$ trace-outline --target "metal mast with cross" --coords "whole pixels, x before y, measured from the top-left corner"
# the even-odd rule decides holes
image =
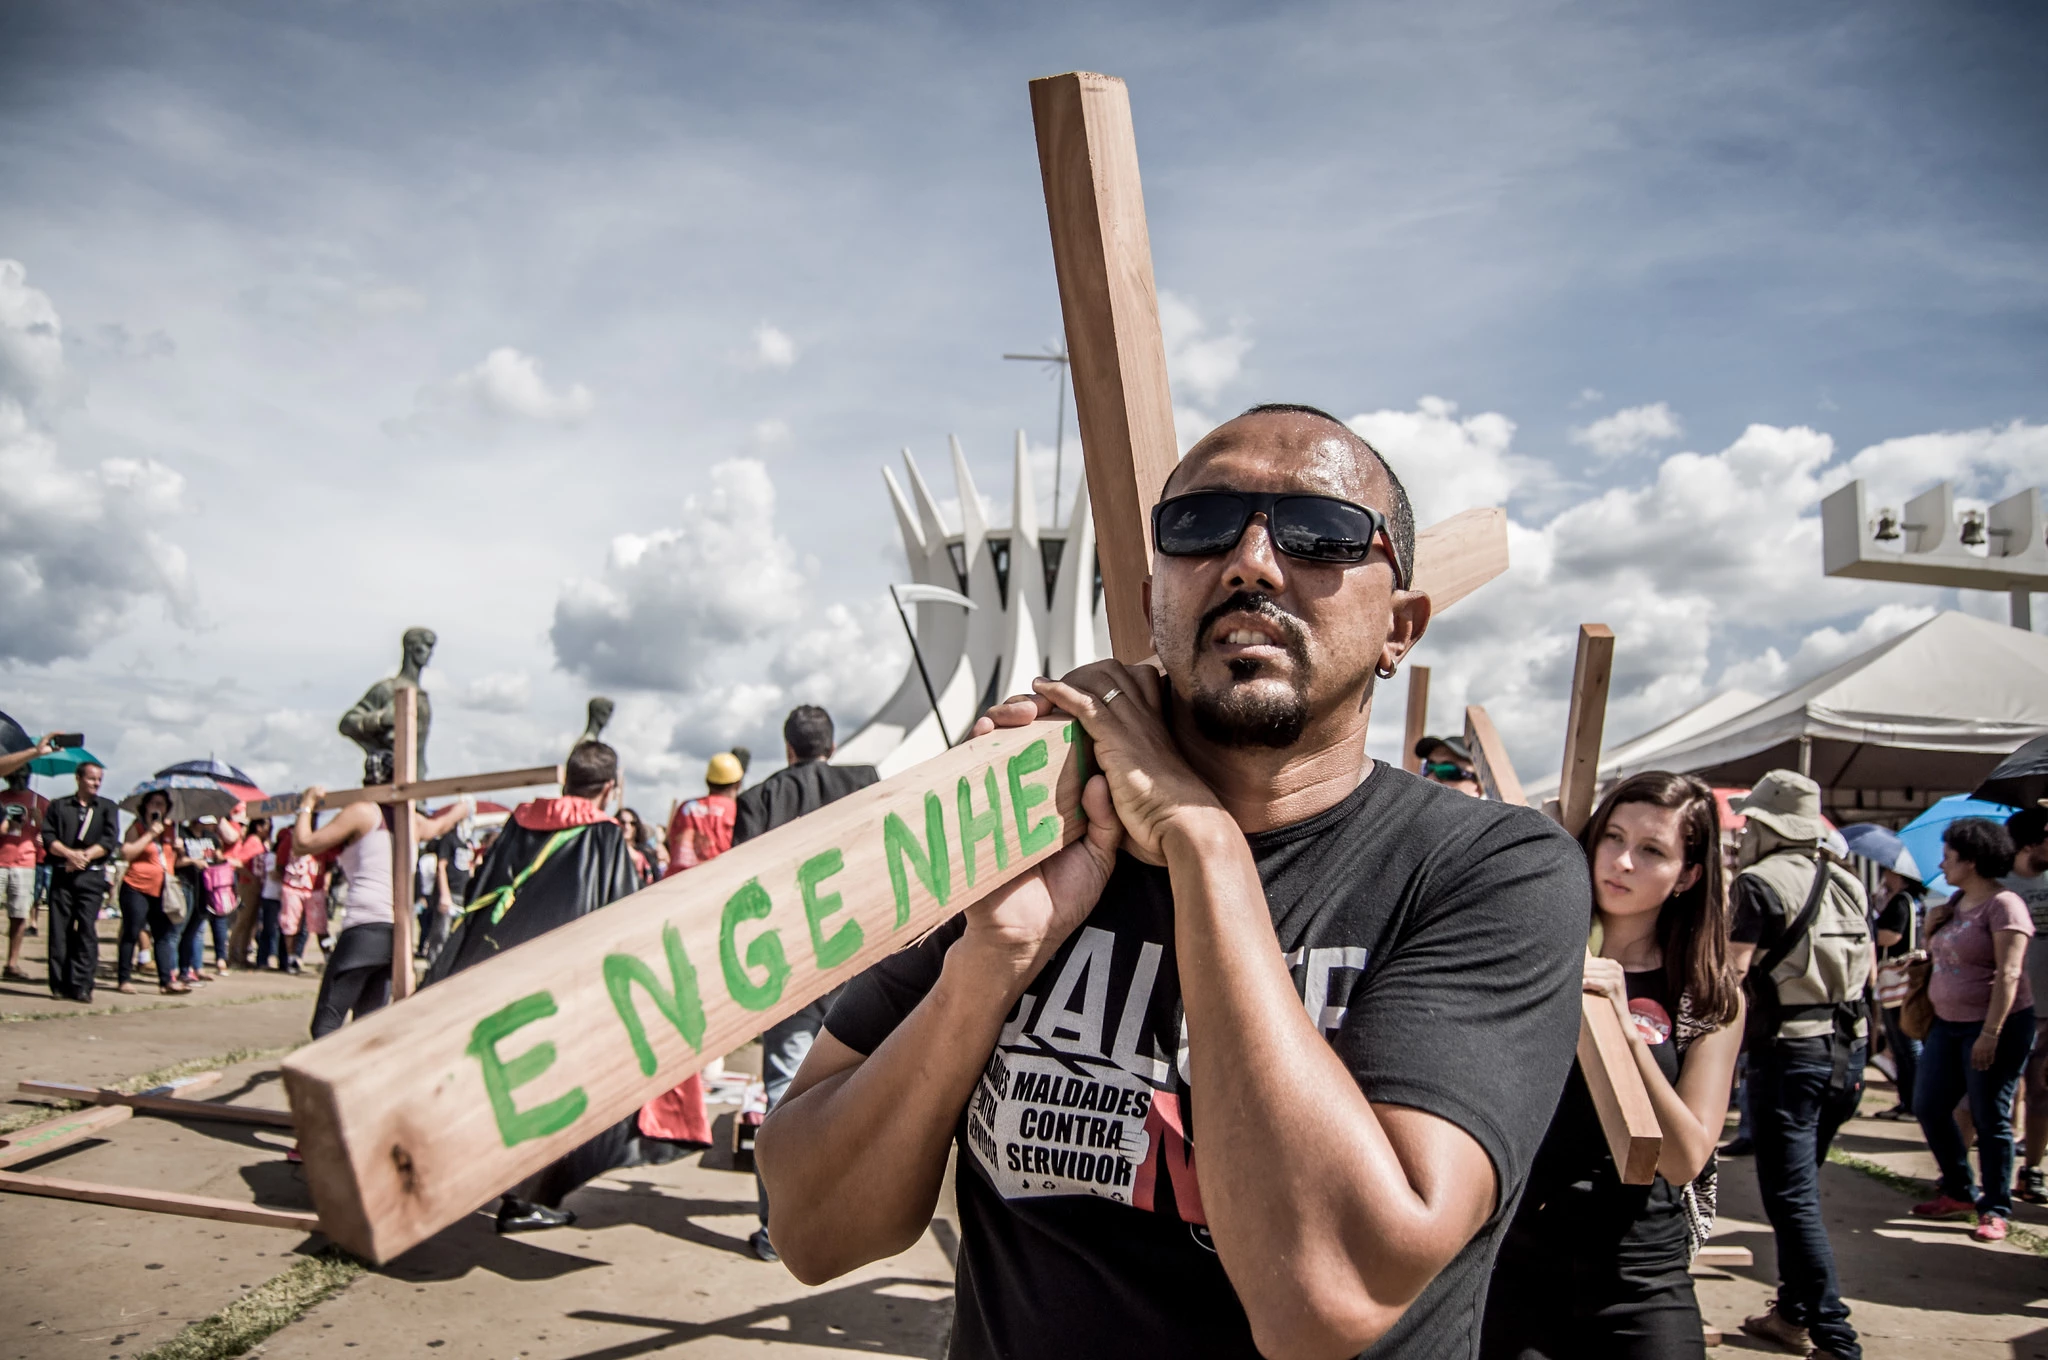
[[[1068,352],[1063,348],[1035,354],[1007,353],[1001,357],[1006,360],[1057,364],[1058,392],[1056,413],[1055,472],[1051,522],[1058,525],[1064,433],[1064,405],[1070,360]]]

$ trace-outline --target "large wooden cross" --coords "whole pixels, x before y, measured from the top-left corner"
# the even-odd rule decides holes
[[[475,1209],[732,1049],[1038,863],[1080,835],[1088,746],[1077,724],[1055,718],[983,736],[448,980],[298,1051],[283,1070],[323,1231],[356,1254],[381,1263]],[[1177,456],[1127,93],[1115,78],[1075,73],[1032,82],[1031,91],[1114,652],[1129,662],[1152,653],[1139,596],[1150,562],[1149,508]],[[1505,520],[1500,510],[1472,510],[1419,534],[1413,579],[1441,611],[1506,568]]]
[[[1583,996],[1578,1060],[1623,1184],[1647,1185],[1653,1182],[1661,1149],[1661,1129],[1620,1020],[1612,1005],[1599,997]],[[1558,800],[1544,809],[1569,832],[1578,836],[1592,815],[1615,635],[1605,624],[1587,624],[1580,628],[1570,702]],[[1466,735],[1482,788],[1489,798],[1525,805],[1522,786],[1485,708],[1471,705],[1466,711]]]
[[[394,716],[393,783],[326,792],[315,809],[329,809],[364,802],[379,804],[399,803],[405,810],[426,799],[561,783],[563,766],[536,767],[422,781],[417,778],[418,743],[417,710],[410,684],[400,684],[395,689]],[[397,1002],[414,993],[412,920],[413,882],[419,851],[410,814],[394,817],[392,856],[393,923],[391,996]],[[250,818],[295,815],[301,796],[297,792],[273,796],[246,808]]]

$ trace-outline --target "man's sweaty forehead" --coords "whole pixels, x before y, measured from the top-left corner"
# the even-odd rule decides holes
[[[1280,475],[1303,490],[1333,495],[1385,511],[1391,490],[1382,466],[1370,447],[1348,429],[1304,413],[1254,413],[1226,422],[1197,442],[1168,477],[1160,498],[1205,486],[1218,487],[1235,480],[1221,468],[1209,471],[1220,460],[1241,469]]]

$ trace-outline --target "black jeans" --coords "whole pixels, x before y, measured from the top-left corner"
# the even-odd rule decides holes
[[[324,970],[310,1033],[315,1040],[340,1028],[347,1018],[359,1019],[387,1005],[390,996],[393,928],[390,924],[372,923],[344,929]]]
[[[99,956],[97,918],[105,898],[106,881],[104,870],[96,865],[84,871],[56,870],[52,875],[49,896],[48,980],[52,995],[86,1003],[92,999]]]
[[[1808,1329],[1812,1345],[1848,1360],[1860,1360],[1862,1352],[1844,1303],[1820,1206],[1819,1167],[1837,1130],[1855,1110],[1861,1095],[1866,1048],[1858,1043],[1849,1054],[1847,1089],[1829,1091],[1834,1066],[1829,1038],[1781,1040],[1749,1054],[1750,1099],[1759,1187],[1776,1240],[1780,1281],[1777,1308],[1786,1320]]]
[[[2012,1117],[2016,1092],[2035,1035],[2033,1008],[2010,1013],[2002,1029],[1990,1069],[1979,1072],[1972,1062],[1971,1049],[1983,1029],[1983,1021],[1957,1022],[1936,1018],[1924,1045],[1914,1108],[1927,1142],[1941,1169],[1941,1191],[1952,1198],[1974,1203],[1978,1211],[2012,1218],[2011,1188],[2014,1157]],[[1969,1161],[1953,1111],[1966,1092],[1975,1129],[1982,1180],[1981,1193],[1973,1195]]]
[[[276,958],[276,969],[283,970],[286,965],[285,943],[281,937],[281,898],[264,898],[260,900],[256,945],[255,966],[259,969],[267,967],[273,954]]]
[[[160,986],[169,987],[174,976],[172,959],[177,933],[161,909],[161,895],[148,895],[124,882],[118,889],[122,923],[118,949],[118,982],[125,985],[131,980],[135,952],[145,927],[150,932]]]
[[[1910,1110],[1915,1108],[1917,1077],[1922,1041],[1905,1034],[1900,1025],[1901,1007],[1884,1008],[1881,1013],[1887,1042],[1887,1050],[1892,1057],[1896,1072],[1897,1104]]]

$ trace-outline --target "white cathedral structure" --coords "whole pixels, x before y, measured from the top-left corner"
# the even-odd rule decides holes
[[[926,601],[912,605],[917,642],[949,736],[958,743],[981,712],[1001,697],[1028,692],[1033,678],[1058,674],[1111,654],[1085,476],[1081,477],[1066,526],[1041,527],[1022,431],[1015,443],[1013,521],[1007,528],[990,525],[957,437],[950,440],[961,524],[950,530],[907,447],[903,452],[910,497],[885,465],[883,473],[903,539],[911,582],[958,591],[976,604],[972,611],[950,603]],[[839,746],[834,763],[874,764],[884,778],[943,751],[946,745],[914,657],[901,684],[870,720]]]

